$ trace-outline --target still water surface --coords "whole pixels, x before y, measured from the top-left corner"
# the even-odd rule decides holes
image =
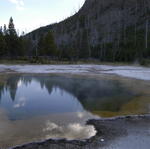
[[[83,77],[52,76],[47,75],[10,75],[1,77],[0,86],[0,147],[5,148],[34,141],[39,141],[50,138],[84,139],[95,135],[96,132],[93,126],[89,126],[85,125],[86,120],[93,118],[132,114],[144,114],[149,113],[150,109],[150,98],[149,94],[137,91],[133,86],[125,84],[118,80],[100,78],[98,79],[86,79]],[[143,106],[139,103],[143,100]]]

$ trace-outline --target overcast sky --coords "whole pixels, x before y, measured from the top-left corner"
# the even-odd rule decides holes
[[[16,29],[18,29],[21,31],[23,31],[28,32],[37,28],[41,26],[47,25],[56,22],[58,22],[69,16],[73,14],[82,6],[85,1],[86,0],[0,0],[0,26],[4,26],[2,25],[4,24],[8,25],[9,19],[11,16],[13,17]]]

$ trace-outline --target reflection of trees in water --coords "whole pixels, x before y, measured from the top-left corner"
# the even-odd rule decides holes
[[[19,80],[19,77],[18,76],[14,76],[12,77],[8,77],[6,81],[0,84],[0,100],[3,94],[4,94],[5,90],[8,91],[9,91],[11,99],[14,101],[15,99],[17,89],[17,85]]]
[[[14,76],[12,79],[11,77],[9,78],[8,79],[5,86],[6,88],[6,90],[8,90],[10,94],[11,99],[14,101],[15,99],[17,88],[18,83],[19,79],[17,76]]]
[[[4,91],[4,84],[0,84],[0,102],[1,100],[1,96],[3,95]]]
[[[16,93],[18,86],[18,82],[20,81],[27,86],[32,82],[32,80],[36,81],[36,82],[40,83],[41,89],[42,89],[46,88],[50,95],[54,88],[59,88],[69,93],[78,98],[78,100],[83,104],[84,108],[90,111],[97,111],[101,110],[114,111],[119,111],[121,106],[122,105],[130,100],[133,95],[132,93],[125,88],[121,86],[121,85],[118,81],[108,80],[100,80],[75,78],[51,76],[37,76],[13,75],[14,76],[9,76],[7,80],[4,84],[0,85],[0,99],[5,89],[9,91],[12,101],[13,99],[14,102]]]

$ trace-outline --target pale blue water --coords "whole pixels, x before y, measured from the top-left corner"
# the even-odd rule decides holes
[[[24,81],[19,80],[17,84],[17,88],[13,90],[5,89],[3,94],[1,98],[1,107],[7,110],[10,119],[14,120],[17,119],[21,119],[28,118],[34,116],[43,115],[53,113],[75,112],[82,112],[83,108],[79,101],[78,102],[77,98],[72,95],[71,94],[56,86],[55,86],[48,90],[44,87],[40,87],[42,86],[33,78],[33,79],[30,83],[26,84],[25,83]]]
[[[118,111],[122,105],[130,100],[133,94],[126,89],[121,86],[118,81],[88,79],[60,77],[56,76],[27,76],[29,75],[17,76],[13,75],[9,76],[5,84],[1,85],[1,90],[0,88],[1,95],[0,100],[1,98],[0,108],[5,109],[10,120],[24,119],[41,115],[56,113],[82,112],[86,110],[89,111],[98,111],[102,110],[109,111]]]
[[[7,79],[0,84],[0,149],[1,147],[5,148],[34,141],[38,141],[43,140],[50,138],[84,139],[96,135],[95,127],[91,126],[86,126],[85,123],[88,119],[96,118],[99,117],[92,113],[95,111],[107,111],[118,112],[123,104],[127,103],[131,100],[137,95],[131,92],[118,81],[106,79],[90,79],[75,77],[60,76],[40,75],[28,75],[10,74],[5,78]]]

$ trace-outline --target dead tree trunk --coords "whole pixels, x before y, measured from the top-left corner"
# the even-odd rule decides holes
[[[147,50],[148,46],[148,31],[149,21],[148,10],[148,6],[146,5],[148,5],[146,0],[144,1],[144,5],[145,17],[145,47]]]
[[[146,20],[146,24],[145,29],[146,27],[145,31],[146,29],[145,34],[145,47],[147,50],[148,46],[148,27],[149,21],[147,17]]]
[[[136,47],[137,39],[137,8],[138,10],[137,0],[136,0],[135,13],[135,36],[134,34],[135,38],[134,36],[134,43]]]

